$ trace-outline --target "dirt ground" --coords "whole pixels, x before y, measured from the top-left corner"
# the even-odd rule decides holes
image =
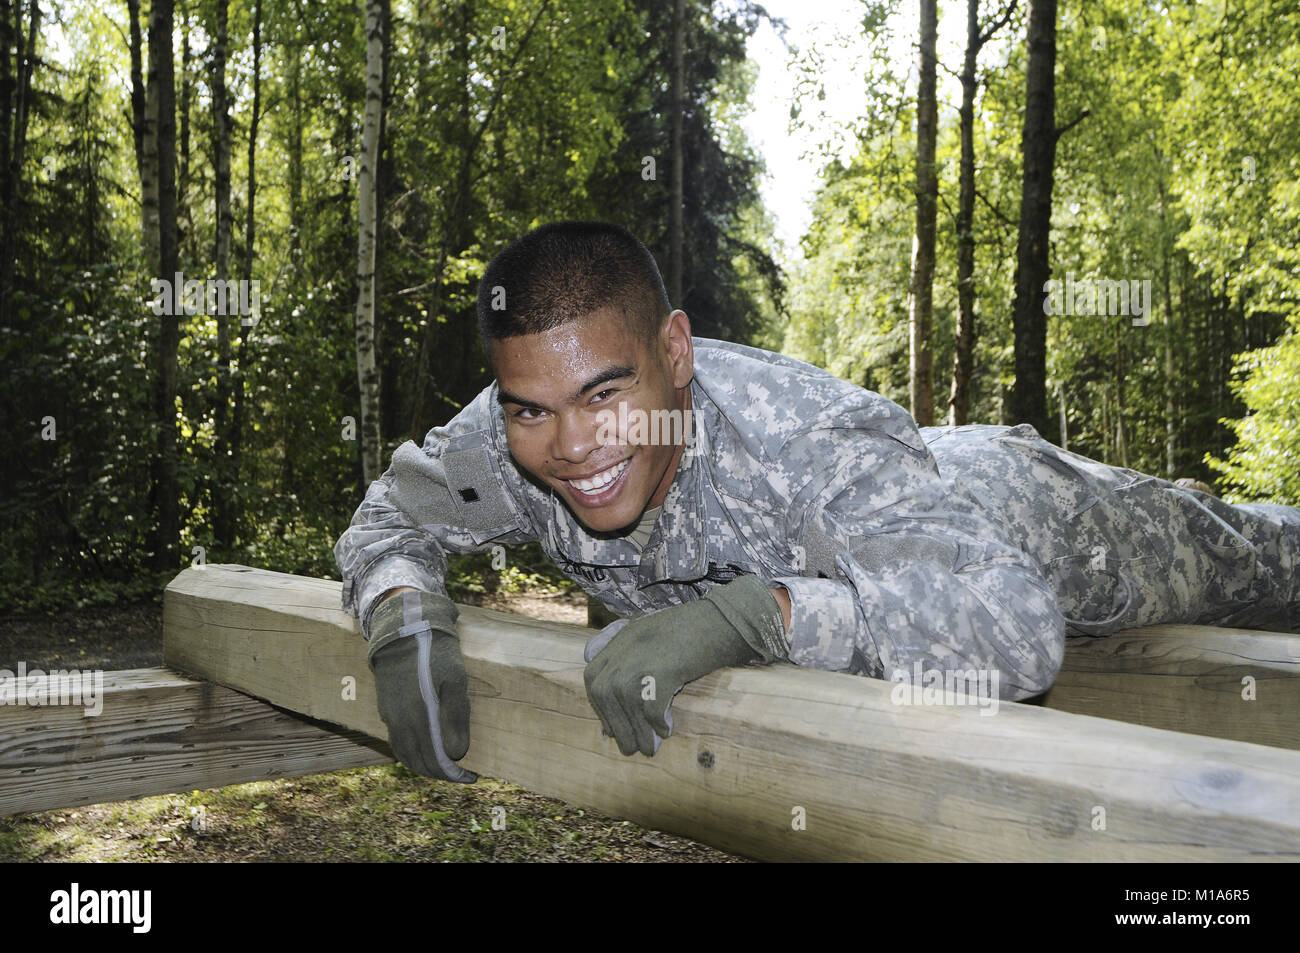
[[[703,845],[534,794],[505,782],[483,777],[469,786],[420,777],[395,764],[30,814],[0,818],[0,861],[47,862],[115,861],[202,862],[272,861],[287,862],[358,861],[534,862],[747,862]],[[0,617],[0,669],[25,661],[29,669],[58,667],[118,669],[162,666],[161,606],[141,605],[56,617]],[[564,593],[554,596],[487,596],[478,601],[485,606],[558,621],[586,624],[586,603],[581,594]]]

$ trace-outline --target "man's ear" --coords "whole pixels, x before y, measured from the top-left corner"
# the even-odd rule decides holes
[[[694,375],[693,356],[693,344],[689,319],[684,311],[677,309],[670,314],[660,330],[660,344],[674,387],[680,389],[688,386]]]

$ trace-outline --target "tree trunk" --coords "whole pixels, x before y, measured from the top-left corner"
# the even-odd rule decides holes
[[[40,27],[41,15],[37,0],[31,0],[26,37],[22,29],[22,9],[20,0],[14,0],[12,26],[6,21],[4,79],[12,84],[4,89],[4,99],[12,99],[12,107],[7,101],[3,127],[6,144],[3,169],[3,183],[0,193],[3,199],[4,219],[0,235],[0,327],[12,327],[11,309],[16,276],[15,261],[18,251],[18,230],[24,217],[20,212],[22,197],[22,176],[25,158],[32,80],[35,64],[36,37]],[[17,72],[14,76],[7,62],[11,42],[15,51]]]
[[[231,279],[231,247],[233,228],[233,215],[231,205],[231,124],[226,77],[226,65],[229,52],[227,0],[215,0],[216,22],[212,50],[210,85],[212,101],[215,209],[216,213],[214,251],[216,279],[225,282]],[[231,539],[231,497],[234,479],[229,469],[230,455],[229,439],[231,352],[230,315],[216,313],[217,341],[216,395],[214,414],[215,447],[212,471],[213,530],[216,540]]]
[[[146,96],[143,78],[143,69],[142,36],[140,26],[140,11],[139,0],[126,0],[128,12],[130,43],[132,128],[137,169],[142,175],[144,166],[144,135],[147,122],[146,109]]]
[[[1056,0],[1029,0],[1028,51],[1024,120],[1022,135],[1023,177],[1013,312],[1015,376],[1010,402],[1010,419],[1015,423],[1027,422],[1048,439],[1052,439],[1046,396],[1046,341],[1047,317],[1044,309],[1045,285],[1049,277],[1049,243],[1053,174],[1056,142],[1054,77],[1056,16]]]
[[[0,90],[8,91],[14,85],[13,62],[15,39],[15,28],[11,19],[10,0],[0,0]],[[13,129],[12,124],[13,119],[10,98],[7,94],[0,94],[0,196],[7,196],[9,188],[10,150]],[[17,46],[19,60],[21,61],[21,44]]]
[[[1109,399],[1103,383],[1101,408],[1102,418],[1101,432],[1102,444],[1102,463],[1110,464],[1111,459],[1110,448],[1111,436],[1109,416]]]
[[[159,256],[161,241],[159,229],[159,160],[157,118],[160,112],[158,100],[160,81],[158,74],[159,64],[155,50],[154,23],[156,11],[150,11],[149,57],[148,74],[145,89],[145,110],[141,141],[142,161],[140,166],[141,192],[142,239],[147,272],[171,282],[175,275],[161,271]],[[170,37],[166,45],[170,55]]]
[[[289,162],[288,168],[291,266],[296,276],[301,266],[303,215],[302,211],[303,161],[303,130],[304,124],[301,91],[302,42],[296,35],[292,45],[291,60],[289,66],[289,91],[291,106]],[[297,22],[301,27],[302,15],[301,4],[297,4]],[[260,19],[260,0],[258,0],[258,14]]]
[[[193,219],[189,198],[191,178],[190,161],[190,116],[193,84],[192,75],[193,56],[190,44],[190,29],[189,16],[185,15],[182,24],[181,76],[178,107],[180,135],[180,144],[178,158],[178,222],[184,222],[183,228],[178,224],[178,245],[186,250],[187,254],[181,255],[182,260],[191,260],[195,257]]]
[[[1059,388],[1059,410],[1060,432],[1060,445],[1063,449],[1068,450],[1068,418],[1064,383],[1062,382]]]
[[[670,83],[671,113],[671,162],[669,244],[669,293],[672,307],[679,309],[682,305],[684,238],[683,232],[684,172],[683,148],[684,74],[684,0],[675,0],[672,19],[672,70]]]
[[[954,358],[948,420],[951,426],[968,423],[970,391],[976,330],[974,310],[974,246],[973,226],[975,191],[973,128],[974,104],[977,92],[977,61],[980,44],[978,17],[979,0],[967,0],[967,42],[961,79],[962,97],[959,114],[961,150],[959,180],[959,202],[957,220],[957,282],[959,313],[955,337]]]
[[[356,316],[356,352],[360,406],[361,458],[364,484],[368,485],[380,475],[380,382],[376,359],[375,336],[377,297],[377,258],[376,249],[378,181],[377,170],[380,148],[380,122],[383,98],[383,50],[385,41],[382,0],[366,0],[366,83],[362,153],[360,160],[359,190],[358,293]]]
[[[1177,478],[1177,426],[1178,422],[1176,380],[1176,366],[1174,350],[1174,317],[1168,241],[1166,236],[1162,258],[1164,297],[1164,362],[1166,446],[1166,475],[1170,481]]]
[[[918,426],[931,426],[934,420],[932,332],[937,183],[935,160],[937,120],[936,82],[936,53],[937,17],[936,0],[920,0],[920,73],[917,108],[916,196],[916,221],[911,272],[910,305],[910,388],[911,412]]]
[[[231,206],[231,125],[228,90],[226,84],[226,66],[229,52],[227,0],[216,0],[216,25],[213,46],[210,85],[212,99],[213,131],[214,181],[216,222],[214,249],[217,277],[222,280],[229,278],[233,218]]]
[[[249,128],[248,151],[248,187],[245,226],[244,263],[242,277],[247,283],[252,280],[255,247],[256,161],[256,149],[261,110],[261,46],[262,0],[255,1],[252,39],[253,61],[253,99]],[[237,357],[237,369],[232,379],[234,405],[228,444],[230,451],[230,471],[233,480],[238,481],[242,460],[242,440],[245,410],[246,345],[251,328],[260,315],[241,317]],[[231,493],[231,513],[225,528],[229,536],[217,538],[228,551],[236,544],[241,511],[237,496]]]
[[[948,417],[949,425],[962,425],[969,421],[970,391],[974,368],[974,350],[977,338],[974,274],[975,266],[975,242],[973,232],[975,200],[975,155],[973,131],[975,101],[978,91],[977,67],[979,54],[984,44],[1010,20],[1018,1],[1011,0],[997,21],[981,34],[979,27],[979,0],[967,0],[967,40],[961,77],[962,99],[959,114],[961,150],[959,180],[959,201],[957,219],[957,281],[959,312],[955,337],[954,358]],[[1001,393],[999,389],[999,410],[1001,414]]]
[[[1125,317],[1121,315],[1114,323],[1116,353],[1115,370],[1116,404],[1115,410],[1116,422],[1116,454],[1119,465],[1126,468],[1130,466],[1128,450],[1128,438],[1125,427],[1126,375],[1122,330]]]
[[[157,173],[156,206],[158,272],[170,281],[178,270],[176,212],[174,74],[172,39],[173,21],[173,0],[153,0],[149,33],[149,86],[147,100],[150,105]],[[157,432],[157,444],[151,467],[151,500],[156,522],[152,550],[153,569],[160,571],[176,570],[179,532],[177,471],[178,443],[175,402],[177,393],[179,330],[179,317],[175,314],[159,316],[160,330],[153,401]]]

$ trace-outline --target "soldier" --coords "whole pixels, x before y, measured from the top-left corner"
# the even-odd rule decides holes
[[[344,581],[343,602],[359,619],[396,756],[419,774],[467,782],[477,777],[456,763],[468,751],[469,697],[455,626],[457,610],[445,593],[446,556],[535,539],[564,572],[621,617],[588,643],[585,679],[591,704],[623,753],[652,755],[672,729],[670,703],[681,686],[720,667],[783,662],[886,679],[914,672],[992,672],[1001,699],[1020,700],[1047,691],[1060,668],[1066,634],[1098,636],[1135,625],[1179,621],[1297,630],[1300,625],[1300,509],[1259,504],[1235,506],[1135,471],[1107,466],[1049,445],[1030,426],[921,428],[894,402],[783,355],[691,336],[687,314],[671,309],[654,258],[628,231],[603,222],[561,222],[531,231],[495,256],[479,285],[478,324],[497,379],[447,424],[399,447],[334,548]]]

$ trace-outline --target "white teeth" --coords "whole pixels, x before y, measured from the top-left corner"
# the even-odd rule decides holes
[[[578,490],[587,493],[597,492],[610,484],[626,469],[628,461],[624,460],[613,467],[599,473],[589,479],[565,481]]]

